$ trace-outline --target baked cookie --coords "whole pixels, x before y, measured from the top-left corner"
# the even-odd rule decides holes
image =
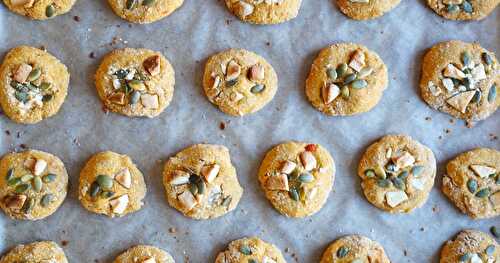
[[[267,198],[278,211],[282,214],[291,217],[304,217],[309,216],[319,211],[325,203],[332,188],[335,175],[335,165],[333,159],[327,150],[317,144],[311,144],[290,141],[276,146],[267,153],[259,169],[258,178]]]
[[[173,12],[183,4],[183,0],[108,0],[109,5],[111,6],[115,14],[126,20],[130,22],[143,24],[150,23],[157,21],[169,15]]]
[[[497,243],[494,238],[485,233],[475,230],[463,230],[452,240],[446,242],[441,251],[440,263],[458,263],[456,262],[465,263],[492,263],[500,261],[500,247]]]
[[[125,48],[123,49],[116,49],[105,56],[96,73],[96,87],[99,95],[105,106],[112,111],[121,114],[132,117],[154,117],[160,114],[169,104],[173,96],[175,80],[175,75],[174,70],[170,63],[161,53],[146,49],[139,49]]]
[[[114,263],[175,263],[171,255],[163,250],[152,246],[142,245],[138,245],[133,247],[132,247],[127,250],[123,253],[118,256],[114,261]]]
[[[500,152],[493,149],[482,148],[478,148],[459,155],[449,162],[446,167],[447,171],[443,178],[443,184],[442,189],[445,195],[464,213],[475,219],[494,217],[500,215]]]
[[[63,250],[54,242],[50,241],[41,241],[23,245],[24,244],[18,245],[12,249],[0,259],[0,263],[9,263],[20,262],[35,263],[33,262],[42,263],[69,263],[65,255]]]
[[[106,151],[95,154],[89,159],[80,173],[79,186],[79,198],[83,206],[92,213],[103,214],[112,217],[116,216],[120,217],[138,210],[142,207],[144,198],[146,194],[146,187],[143,176],[141,172],[132,161],[130,157],[109,151]]]
[[[29,124],[36,123],[46,118],[53,116],[58,112],[66,97],[69,83],[70,75],[65,65],[56,58],[47,52],[34,47],[24,46],[19,46],[10,50],[7,54],[0,68],[0,103],[5,113],[9,118],[18,123]]]
[[[306,81],[305,91],[308,98],[312,105],[318,110],[328,115],[336,116],[352,115],[369,111],[380,101],[382,95],[388,84],[388,76],[387,69],[381,58],[375,53],[361,45],[349,43],[338,43],[323,49],[316,58],[313,63],[308,77]]]
[[[0,206],[8,216],[14,219],[20,219],[35,220],[42,219],[54,213],[60,206],[66,197],[68,185],[68,175],[63,163],[59,158],[51,154],[45,152],[34,150],[28,150],[23,152],[6,154],[0,161]]]
[[[409,137],[404,135],[388,135],[383,137],[368,147],[359,164],[358,171],[358,175],[362,180],[361,185],[367,200],[375,206],[390,213],[408,213],[424,204],[433,186],[436,173],[436,161],[434,155],[430,149]]]
[[[427,0],[428,5],[434,12],[443,17],[448,19],[457,20],[479,20],[484,18],[490,14],[496,7],[500,2],[499,0]]]
[[[209,58],[205,66],[203,81],[203,86],[209,101],[218,106],[221,111],[234,116],[241,116],[258,111],[271,101],[277,91],[278,81],[276,73],[271,65],[262,57],[252,52],[241,49],[230,49],[214,55]]]
[[[45,20],[69,12],[72,7],[75,4],[76,0],[2,0],[5,4],[12,12],[28,17],[32,19],[41,20]]]
[[[338,6],[342,13],[351,18],[358,20],[364,20],[373,19],[381,16],[388,12],[397,6],[400,2],[400,0],[336,0]]]
[[[391,263],[385,252],[382,246],[378,243],[369,239],[366,237],[358,235],[349,235],[335,240],[327,249],[323,254],[320,263],[361,263],[366,262]]]
[[[198,144],[184,149],[166,162],[163,173],[163,182],[166,192],[167,201],[173,207],[188,217],[195,219],[206,219],[217,218],[235,209],[242,195],[243,191],[238,181],[235,167],[231,163],[229,151],[226,147],[220,145]]]
[[[301,3],[301,0],[225,0],[227,8],[236,16],[243,21],[254,24],[276,24],[285,22],[294,18],[298,15]]]
[[[421,96],[431,107],[438,110],[467,121],[476,121],[484,119],[494,113],[500,104],[500,96],[497,96],[498,90],[500,86],[500,70],[495,54],[484,49],[477,43],[467,43],[459,41],[450,41],[440,43],[432,47],[424,56],[422,67],[422,73],[420,82]]]
[[[231,242],[228,247],[225,251],[219,253],[214,263],[251,263],[255,262],[270,263],[286,263],[286,262],[280,250],[275,246],[271,244],[267,243],[256,237],[252,237],[248,238],[244,238],[237,240]]]

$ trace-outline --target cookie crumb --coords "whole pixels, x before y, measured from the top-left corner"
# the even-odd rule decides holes
[[[169,227],[169,231],[171,234],[175,234],[177,231],[177,229],[175,227],[171,227],[170,229]]]
[[[222,120],[219,125],[220,130],[224,130],[226,127],[226,125]]]
[[[11,135],[9,134],[11,134],[9,130],[5,130],[5,134],[9,136]]]
[[[80,22],[81,20],[82,19],[78,16],[74,16],[73,19],[75,22]]]
[[[70,242],[66,240],[62,240],[61,243],[62,246],[64,247],[68,245],[69,243]]]
[[[426,122],[427,121],[431,121],[433,119],[430,117],[425,117]]]
[[[20,148],[24,149],[28,149],[27,148],[26,144],[20,144]]]
[[[90,58],[92,59],[96,58],[96,56],[94,52],[91,52],[89,55]]]
[[[434,205],[432,209],[433,212],[435,213],[439,212],[439,207],[438,209],[437,205]]]
[[[403,252],[403,253],[405,257],[408,256],[408,252],[405,248]]]

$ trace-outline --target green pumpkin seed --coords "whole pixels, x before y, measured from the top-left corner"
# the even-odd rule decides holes
[[[142,81],[133,79],[134,80],[132,80],[127,83],[130,88],[134,90],[141,90],[145,88],[145,86],[143,82]]]
[[[140,98],[141,94],[139,91],[135,90],[131,93],[129,101],[129,104],[134,104],[138,103]]]
[[[55,174],[50,173],[42,177],[42,181],[45,183],[50,183],[54,181],[56,179],[57,175]]]
[[[314,176],[309,173],[302,173],[298,178],[300,182],[307,183],[309,183],[313,181],[314,180]]]
[[[492,226],[490,229],[490,231],[494,237],[499,238],[500,238],[500,231],[495,227],[497,226]]]
[[[488,188],[484,188],[480,190],[476,193],[476,195],[475,196],[479,198],[484,198],[489,196],[490,194],[490,189]]]
[[[137,0],[127,0],[126,4],[126,8],[129,10],[133,10],[131,9],[135,8],[136,4],[137,4]]]
[[[43,90],[46,90],[50,88],[51,84],[47,82],[44,82],[40,84],[39,88]]]
[[[337,78],[337,72],[336,70],[332,68],[328,68],[326,74],[327,72],[328,77],[332,80],[336,80]]]
[[[474,179],[469,179],[467,183],[467,187],[470,192],[474,194],[477,191],[478,187],[478,182]]]
[[[16,91],[14,95],[15,95],[15,98],[19,101],[23,103],[26,103],[28,101],[28,97],[29,97],[28,93],[19,91]]]
[[[246,245],[242,245],[240,248],[240,252],[245,255],[251,255],[252,253],[251,249],[250,247]]]
[[[46,7],[45,13],[48,18],[50,18],[54,16],[56,12],[56,9],[54,5],[52,4]]]
[[[366,177],[371,178],[375,177],[376,176],[374,170],[372,169],[368,169],[367,171],[366,169],[364,173]]]
[[[96,181],[100,187],[100,188],[104,189],[108,189],[112,188],[113,184],[113,180],[110,176],[104,175],[98,175],[96,179]]]
[[[498,185],[500,185],[500,172],[497,176],[496,183]]]
[[[224,198],[222,202],[222,206],[229,207],[229,205],[230,205],[232,201],[232,197],[230,196],[228,196]]]
[[[458,86],[462,83],[461,82],[460,80],[455,78],[451,78],[452,81],[454,86]]]
[[[47,207],[55,198],[56,197],[52,194],[47,194],[45,195],[41,198],[41,199],[40,203],[42,207]]]
[[[464,74],[471,74],[472,70],[470,68],[466,68],[462,70]]]
[[[12,168],[8,170],[6,174],[6,181],[10,181],[14,176],[14,169]]]
[[[343,77],[345,73],[346,73],[348,69],[348,65],[345,63],[343,63],[339,65],[336,69],[337,77],[339,78]]]
[[[343,257],[347,256],[348,252],[349,252],[349,248],[348,248],[344,246],[340,247],[337,251],[337,253],[336,253],[338,258],[345,258]]]
[[[485,249],[485,253],[489,256],[492,256],[494,254],[495,250],[495,246],[494,245],[490,245]]]
[[[295,201],[299,201],[299,194],[297,189],[295,188],[291,188],[289,191],[289,196]]]
[[[379,166],[375,167],[375,173],[378,177],[382,179],[386,179],[387,177],[387,175],[385,171],[382,167],[378,165]]]
[[[489,54],[485,52],[483,53],[482,54],[482,58],[487,65],[491,65],[493,64],[493,60],[490,54]]]
[[[461,8],[457,5],[452,4],[448,4],[447,7],[447,11],[450,13],[454,13],[459,11],[460,9]]]
[[[460,257],[459,260],[461,262],[465,262],[469,261],[472,256],[471,253],[466,253]]]
[[[481,99],[481,91],[479,90],[478,89],[475,93],[473,98],[472,99],[473,102],[475,103],[479,103]]]
[[[391,172],[395,172],[397,170],[397,166],[395,164],[391,163],[390,163],[388,164],[387,164],[385,168],[386,168],[387,171]]]
[[[18,193],[23,193],[27,191],[31,188],[31,185],[26,183],[22,184],[21,184],[17,186],[16,185],[15,192]]]
[[[368,76],[373,72],[373,68],[369,67],[365,67],[361,69],[358,73],[358,78],[362,79]]]
[[[259,263],[254,259],[250,259],[249,258],[248,263]]]
[[[8,181],[7,180],[7,185],[10,186],[14,186],[20,183],[21,183],[21,179],[19,177],[17,178],[13,178]]]
[[[403,180],[404,180],[408,177],[409,173],[408,171],[401,171],[403,172],[399,173],[398,178],[402,179]]]
[[[412,166],[411,172],[414,176],[418,176],[423,172],[424,168],[423,166],[418,165],[413,167]]]
[[[351,85],[353,87],[351,88],[358,89],[362,89],[367,87],[367,81],[362,79],[358,79],[354,81],[353,81]]]
[[[189,182],[193,184],[196,184],[200,179],[201,181],[201,177],[195,174],[190,174]]]
[[[356,73],[350,73],[352,74],[348,74],[345,78],[343,83],[345,84],[343,85],[347,85],[354,81],[356,79],[357,75]]]
[[[34,207],[35,201],[33,198],[28,198],[25,202],[23,207],[22,209],[23,213],[28,214],[29,214],[32,208]]]
[[[391,182],[390,180],[386,179],[381,179],[377,180],[377,185],[380,187],[384,188],[388,188],[390,186]]]
[[[461,59],[464,66],[467,66],[471,64],[472,60],[472,58],[469,52],[466,51],[461,54]]]
[[[256,85],[251,88],[251,92],[254,94],[256,94],[260,93],[265,90],[265,85],[259,84]]]
[[[52,94],[47,94],[42,97],[42,101],[45,102],[52,100],[53,96]]]
[[[348,87],[349,86],[343,86],[341,89],[341,96],[345,99],[347,99],[350,95],[350,91]]]
[[[27,78],[26,80],[29,82],[36,81],[41,75],[41,69],[39,68],[34,68],[30,73]]]
[[[21,181],[24,182],[28,182],[33,179],[34,176],[30,174],[25,174],[27,175],[23,175],[21,178]]]
[[[473,7],[470,2],[466,1],[465,0],[462,4],[462,8],[464,11],[464,12],[468,13],[472,13],[473,11]]]
[[[226,81],[225,85],[227,86],[225,87],[231,87],[237,84],[238,80],[239,79],[232,79],[234,80]]]
[[[142,5],[145,6],[149,6],[155,3],[155,0],[143,0]]]
[[[469,78],[464,78],[461,83],[463,85],[469,90],[473,88],[471,79]],[[465,71],[463,72],[466,74],[471,74],[469,73],[465,73]]]
[[[397,189],[404,190],[406,189],[406,186],[404,181],[398,177],[395,177],[391,178],[391,180],[394,185]]]
[[[197,195],[198,193],[198,187],[196,183],[191,183],[189,186],[189,190],[193,195]]]
[[[90,193],[89,193],[92,198],[96,197],[100,190],[100,187],[98,183],[97,182],[93,182],[90,187]]]
[[[495,101],[497,94],[497,89],[496,84],[493,84],[490,89],[488,93],[488,102],[491,103]]]
[[[35,176],[33,179],[33,189],[37,192],[41,191],[43,184],[42,180],[39,176]]]
[[[204,194],[206,189],[206,185],[204,181],[203,180],[199,180],[197,184],[198,192],[198,194],[202,195]]]
[[[113,197],[116,194],[112,191],[102,191],[100,195],[101,197],[106,199],[109,198]]]

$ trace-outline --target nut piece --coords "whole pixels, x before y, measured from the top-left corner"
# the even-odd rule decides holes
[[[457,94],[458,95],[453,96],[446,100],[447,103],[454,108],[462,113],[465,113],[467,107],[470,102],[474,96],[476,92],[475,90],[471,90],[471,91],[462,92]]]
[[[262,263],[277,263],[276,261],[267,256],[264,256],[262,260]]]
[[[444,69],[443,74],[445,77],[449,77],[457,79],[462,79],[466,77],[466,75],[460,70],[452,64],[448,64],[446,68]]]
[[[470,165],[470,167],[479,177],[484,178],[496,173],[496,169],[494,168],[482,165]]]
[[[349,67],[350,67],[357,72],[358,72],[364,67],[365,63],[365,55],[363,51],[359,49],[355,51],[354,52],[349,63]]]
[[[20,65],[16,71],[13,77],[14,80],[20,83],[22,83],[26,82],[27,78],[28,77],[32,70],[32,66],[24,63]]]
[[[266,188],[269,190],[278,190],[289,191],[288,176],[285,174],[281,174],[277,175],[273,175],[268,177],[266,181]]]
[[[213,89],[214,89],[218,88],[221,82],[221,78],[219,76],[215,76],[215,78],[213,78],[212,90]]]
[[[189,183],[190,174],[187,172],[179,170],[175,170],[174,173],[174,175],[170,182],[170,184],[174,186],[181,185]]]
[[[119,93],[114,93],[109,96],[108,99],[111,102],[115,104],[122,105],[126,104],[125,103],[125,94],[121,92],[117,92]]]
[[[160,72],[160,57],[159,55],[155,55],[153,56],[152,56],[143,61],[143,66],[146,70],[151,76],[155,76],[159,74]]]
[[[317,163],[317,162],[313,154],[309,151],[305,151],[300,154],[300,159],[306,171],[310,171],[312,170],[316,167]]]
[[[128,168],[124,168],[115,175],[115,180],[124,187],[128,189],[130,189],[131,185],[131,176],[130,172]]]
[[[201,168],[201,173],[204,177],[207,182],[209,183],[213,181],[217,176],[220,170],[220,165],[216,164],[212,164],[210,165],[206,165]]]
[[[125,211],[127,207],[129,202],[129,198],[127,194],[126,194],[117,198],[110,200],[110,204],[112,212],[117,214],[121,214]]]
[[[195,206],[197,202],[195,198],[191,192],[189,191],[184,191],[183,193],[178,196],[178,199],[185,209],[189,211],[190,210]]]
[[[30,7],[33,6],[34,2],[34,0],[11,0],[11,4],[16,7],[22,6],[26,7]]]
[[[30,157],[26,159],[23,164],[25,168],[29,170],[33,170],[36,162],[36,159],[35,159],[31,157]]]
[[[142,263],[156,263],[156,261],[154,257],[149,257],[151,258],[148,258],[142,261]]]
[[[245,17],[252,14],[254,11],[254,6],[248,3],[243,1],[239,1],[238,4],[236,11],[240,16]]]
[[[146,94],[142,94],[140,98],[141,98],[141,104],[147,109],[157,109],[159,106],[159,100],[157,95]]]
[[[487,78],[485,71],[484,65],[483,64],[479,64],[477,67],[473,68],[471,73],[472,77],[475,81],[479,81]]]
[[[295,169],[297,165],[295,162],[289,161],[287,160],[282,163],[280,170],[281,173],[288,174],[292,173]]]
[[[452,91],[454,88],[454,84],[452,80],[453,79],[447,78],[443,78],[445,79],[442,79],[443,86],[449,91]]]
[[[492,203],[495,210],[499,209],[500,207],[500,191],[497,192],[491,195],[489,199],[490,199],[491,203]]]
[[[23,195],[15,195],[11,196],[7,196],[4,200],[6,207],[13,210],[20,210],[23,206],[27,198],[27,196]]]
[[[239,64],[237,64],[234,60],[230,60],[227,66],[226,77],[226,81],[230,81],[235,79],[238,78],[241,73],[241,68]]]
[[[263,80],[265,76],[264,72],[264,68],[263,66],[259,64],[254,64],[249,70],[248,76],[250,80],[255,82],[256,81]]]
[[[397,206],[408,199],[408,198],[407,194],[403,191],[398,191],[394,192],[387,192],[386,195],[387,204],[393,208]]]
[[[34,175],[38,176],[42,174],[46,168],[47,166],[47,162],[45,160],[41,159],[37,159],[35,164],[34,167],[33,171]]]
[[[332,83],[324,86],[322,92],[322,96],[325,104],[328,104],[332,102],[340,93],[340,88],[336,85]]]
[[[413,165],[415,161],[415,158],[410,154],[406,151],[404,151],[401,155],[395,156],[392,159],[392,160],[396,165],[399,169],[404,168],[408,166]]]

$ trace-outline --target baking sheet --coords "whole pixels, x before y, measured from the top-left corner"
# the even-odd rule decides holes
[[[44,22],[31,21],[9,12],[4,5],[0,5],[0,56],[4,56],[9,49],[21,44],[44,46],[67,65],[71,74],[71,86],[65,103],[57,115],[36,125],[24,126],[13,123],[4,116],[0,116],[1,137],[0,154],[19,149],[21,145],[53,153],[63,160],[70,175],[70,189],[68,197],[60,209],[47,219],[35,222],[13,221],[0,213],[0,254],[17,244],[48,239],[62,244],[70,262],[108,262],[128,247],[140,243],[155,245],[169,251],[177,262],[213,262],[218,252],[234,239],[255,235],[275,244],[283,251],[288,262],[318,262],[324,249],[336,238],[349,234],[363,234],[381,243],[393,262],[437,262],[442,244],[463,228],[474,228],[487,231],[491,225],[499,225],[499,219],[473,221],[457,211],[439,190],[446,161],[459,153],[479,146],[500,149],[500,142],[492,137],[500,135],[500,111],[470,130],[460,121],[451,122],[449,116],[430,109],[417,95],[421,59],[426,49],[438,42],[453,39],[481,42],[482,46],[499,54],[500,48],[500,8],[481,22],[460,22],[444,20],[427,8],[424,1],[404,1],[384,17],[371,21],[360,22],[347,19],[330,0],[304,0],[298,17],[290,22],[273,26],[255,26],[240,22],[227,11],[222,1],[211,0],[205,1],[186,0],[183,6],[167,18],[150,25],[131,25],[113,14],[104,0],[95,1],[79,0],[69,14]],[[377,209],[364,199],[356,173],[358,161],[368,144],[388,133],[407,133],[432,149],[438,161],[438,173],[435,186],[426,205],[408,215],[392,215]],[[379,105],[370,112],[353,117],[327,117],[311,107],[304,94],[304,83],[313,59],[321,48],[333,43],[346,41],[361,43],[378,53],[388,66],[390,82]],[[240,181],[245,191],[238,208],[222,218],[206,221],[195,221],[185,217],[167,205],[161,181],[162,164],[170,156],[187,146],[202,142],[222,144],[228,147]],[[258,184],[256,173],[266,151],[276,144],[292,139],[319,143],[331,152],[336,162],[337,172],[333,190],[323,210],[308,219],[289,219],[277,213],[266,200]],[[144,47],[160,51],[170,60],[176,70],[176,83],[173,101],[159,117],[152,119],[133,119],[114,114],[104,114],[94,86],[93,76],[102,56],[113,49],[126,46]],[[229,117],[210,104],[203,93],[201,82],[204,62],[209,55],[231,47],[247,48],[265,57],[276,69],[279,80],[279,89],[274,99],[262,111],[242,118]],[[144,174],[148,189],[144,207],[137,213],[114,219],[89,213],[80,204],[77,198],[78,173],[86,161],[94,152],[111,150],[130,155]],[[224,131],[219,128],[220,122],[227,123]],[[89,57],[92,51],[97,58]]]

